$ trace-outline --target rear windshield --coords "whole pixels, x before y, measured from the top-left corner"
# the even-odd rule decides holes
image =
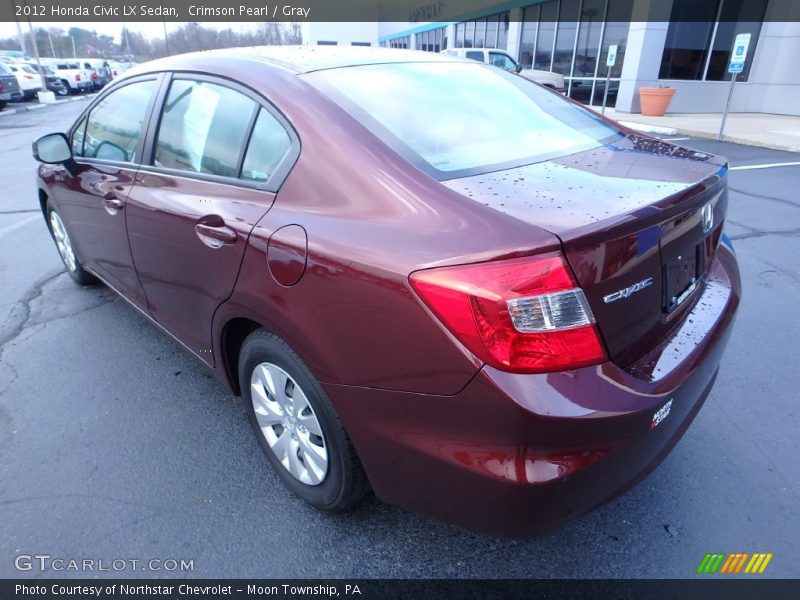
[[[303,76],[397,151],[437,178],[446,179],[529,164],[596,148],[622,136],[618,130],[602,121],[592,113],[521,77],[490,66],[447,62],[369,65],[317,71]]]

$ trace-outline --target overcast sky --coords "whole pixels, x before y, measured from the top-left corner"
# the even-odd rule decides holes
[[[140,32],[147,38],[159,37],[163,38],[164,32],[164,26],[162,22],[130,22],[125,24],[118,22],[81,22],[69,23],[65,22],[39,23],[33,23],[34,28],[41,27],[46,29],[53,27],[60,28],[67,31],[72,27],[79,27],[87,30],[114,36],[116,41],[120,42],[122,26],[127,26],[130,30]],[[260,23],[222,22],[200,22],[203,26],[221,29],[226,29],[230,27],[235,30],[240,29],[252,29]],[[13,22],[0,22],[0,39],[11,38],[17,38],[17,25]],[[183,23],[166,23],[167,30],[171,31],[180,27]],[[29,30],[27,21],[21,21],[20,25],[23,33],[27,34]]]

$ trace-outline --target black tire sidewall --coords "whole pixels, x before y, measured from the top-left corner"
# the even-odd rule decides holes
[[[337,416],[328,398],[309,370],[283,340],[260,329],[245,341],[240,355],[239,368],[239,379],[243,398],[251,425],[266,456],[275,471],[292,491],[311,505],[324,510],[335,510],[342,507],[342,501],[346,494],[344,455],[347,442]],[[328,453],[328,470],[322,483],[318,485],[307,485],[297,480],[286,470],[268,444],[258,424],[251,397],[250,379],[255,366],[267,361],[278,366],[288,373],[305,394],[322,428]]]

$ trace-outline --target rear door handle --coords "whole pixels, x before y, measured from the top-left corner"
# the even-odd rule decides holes
[[[114,215],[124,208],[125,204],[124,200],[118,198],[114,192],[110,192],[103,197],[103,203],[106,210],[109,214]]]
[[[237,239],[237,235],[236,231],[223,224],[212,225],[203,222],[195,224],[195,229],[198,236],[205,244],[213,248],[217,248],[224,244],[231,244],[235,243]]]

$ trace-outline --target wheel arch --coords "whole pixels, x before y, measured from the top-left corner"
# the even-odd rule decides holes
[[[261,328],[269,330],[265,325],[246,317],[234,317],[226,322],[222,329],[220,344],[221,352],[221,361],[229,384],[234,394],[238,396],[242,394],[238,373],[238,363],[242,346],[246,338],[254,331]]]
[[[48,229],[49,227],[49,223],[47,217],[47,203],[49,198],[46,192],[42,188],[38,188],[38,197],[41,210],[46,223],[48,223]]]

